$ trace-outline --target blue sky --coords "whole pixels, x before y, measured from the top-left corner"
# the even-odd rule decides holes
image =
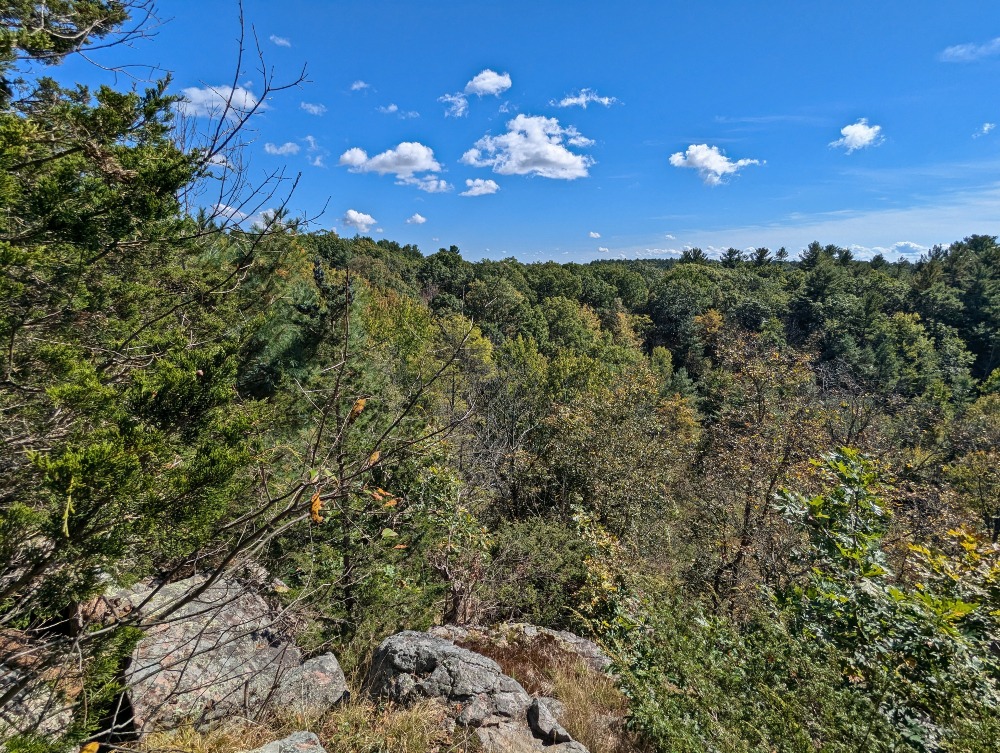
[[[243,7],[276,82],[292,80],[305,64],[309,83],[274,95],[251,121],[246,157],[252,177],[281,168],[301,177],[288,206],[298,215],[321,215],[314,226],[417,244],[426,253],[454,244],[470,259],[516,256],[523,261],[672,256],[685,247],[786,247],[793,256],[811,240],[855,248],[859,255],[918,256],[925,248],[976,233],[1000,234],[1000,27],[1000,4],[985,2],[783,2],[628,3],[574,2],[345,2],[246,0]],[[175,91],[189,95],[188,113],[203,127],[214,100],[233,83],[239,25],[235,0],[161,1],[163,23],[154,39],[94,55],[103,65],[144,61],[173,72]],[[260,98],[263,80],[254,57],[240,71],[237,100]],[[66,66],[65,75],[96,80],[100,72],[77,62]]]

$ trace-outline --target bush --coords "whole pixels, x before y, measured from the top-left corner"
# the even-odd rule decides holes
[[[546,627],[560,629],[574,625],[573,610],[577,603],[576,596],[586,582],[587,574],[585,563],[588,548],[573,529],[555,521],[530,520],[516,523],[502,529],[495,536],[492,550],[493,566],[487,585],[489,593],[484,594],[485,613],[495,621],[518,620]]]

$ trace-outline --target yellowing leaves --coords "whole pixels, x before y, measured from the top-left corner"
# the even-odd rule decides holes
[[[367,401],[367,399],[363,397],[359,397],[354,403],[348,417],[348,424],[354,423],[360,415],[364,409]]]
[[[324,519],[320,514],[323,504],[319,493],[317,491],[311,499],[310,512],[311,521],[317,525],[322,523]]]

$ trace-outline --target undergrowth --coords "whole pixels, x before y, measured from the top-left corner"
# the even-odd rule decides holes
[[[406,708],[360,700],[343,704],[316,718],[290,717],[274,717],[263,721],[233,720],[221,727],[207,731],[200,731],[191,727],[149,734],[133,749],[139,753],[237,753],[254,749],[298,731],[314,732],[328,751],[339,753],[470,753],[475,750],[474,737],[461,728],[450,734],[444,725],[445,711],[440,705],[430,702]]]

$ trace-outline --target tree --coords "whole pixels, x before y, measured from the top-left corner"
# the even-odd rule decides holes
[[[728,268],[737,268],[744,260],[744,256],[743,252],[735,248],[731,247],[726,249],[720,258],[721,265]]]

